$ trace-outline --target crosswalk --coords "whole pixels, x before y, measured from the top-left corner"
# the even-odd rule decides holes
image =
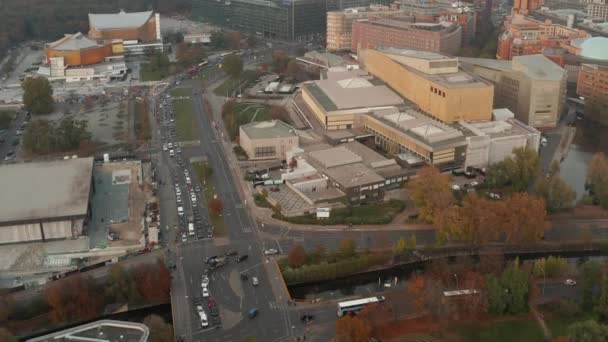
[[[251,233],[252,231],[251,227],[242,227],[242,232],[247,233]]]

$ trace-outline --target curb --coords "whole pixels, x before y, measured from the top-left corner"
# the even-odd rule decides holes
[[[278,264],[274,258],[273,260],[272,260],[276,268],[276,269],[280,276],[281,284],[282,284],[287,295],[286,295],[288,303],[293,301],[293,300],[286,284],[283,277],[279,267]]]

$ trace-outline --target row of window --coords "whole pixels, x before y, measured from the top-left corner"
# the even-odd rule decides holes
[[[256,158],[257,157],[274,157],[276,154],[276,150],[275,146],[266,146],[264,147],[256,147],[254,153]]]
[[[444,91],[440,90],[439,89],[432,86],[431,85],[430,90],[431,92],[439,95],[440,96],[441,96],[445,98],[446,93]]]

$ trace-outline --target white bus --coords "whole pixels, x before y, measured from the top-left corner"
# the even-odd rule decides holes
[[[188,226],[188,232],[189,236],[195,236],[194,224],[193,223],[189,223]]]
[[[380,303],[385,301],[385,297],[381,296],[372,297],[354,300],[342,302],[338,303],[338,316],[340,317],[349,312],[357,313],[364,307],[369,304]]]
[[[200,68],[207,66],[209,63],[208,61],[205,61],[198,64],[199,69]]]

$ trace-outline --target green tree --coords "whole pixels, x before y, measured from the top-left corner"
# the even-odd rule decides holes
[[[352,257],[356,255],[356,250],[357,246],[355,241],[352,239],[344,239],[339,242],[339,253],[343,256],[341,257],[347,258]]]
[[[547,178],[542,178],[536,182],[536,194],[545,200],[546,207],[549,213],[553,213],[572,208],[576,199],[576,193],[563,179],[558,173],[553,173]]]
[[[109,282],[106,286],[105,290],[106,292],[106,296],[114,302],[119,303],[123,303],[136,304],[141,302],[142,298],[138,291],[137,287],[131,275],[127,272],[123,266],[117,265],[113,265],[110,270]]]
[[[596,303],[595,310],[600,320],[604,322],[608,320],[608,274],[603,274],[601,282],[601,293],[599,299]]]
[[[513,149],[512,155],[506,158],[502,161],[491,165],[488,169],[486,181],[490,187],[500,187],[509,186],[515,191],[521,192],[526,191],[529,185],[536,176],[539,163],[538,154],[537,152],[528,148],[521,147]]]
[[[67,118],[65,118],[56,125],[44,119],[36,120],[29,125],[24,137],[24,146],[28,151],[38,154],[46,154],[51,153],[64,152],[77,149],[82,142],[91,139],[91,134],[87,129],[87,125],[86,121],[77,121]]]
[[[406,242],[405,238],[401,237],[397,242],[395,242],[394,248],[394,252],[397,254],[404,254],[407,249]]]
[[[210,40],[210,46],[214,49],[221,49],[225,48],[228,44],[227,38],[226,37],[224,33],[220,31],[214,31],[211,33]]]
[[[608,161],[603,153],[600,152],[595,154],[588,165],[587,174],[587,187],[590,194],[598,204],[605,208],[608,208]]]
[[[505,295],[506,313],[515,314],[526,312],[528,308],[527,303],[527,297],[529,288],[528,285],[528,276],[519,266],[519,261],[516,259],[503,273],[501,276],[501,283],[505,291]]]
[[[2,110],[4,111],[0,111],[0,129],[8,129],[12,121],[16,114],[12,111],[6,111]]]
[[[580,269],[581,275],[580,279],[581,287],[581,305],[584,311],[589,311],[593,310],[595,304],[595,300],[594,293],[595,285],[599,282],[601,274],[601,269],[599,263],[591,260],[586,262],[582,265]]]
[[[577,322],[570,325],[568,329],[568,342],[591,342],[608,341],[608,326],[600,324],[596,321],[591,319],[585,321]]]
[[[505,311],[506,307],[505,293],[503,288],[498,277],[493,274],[489,274],[486,279],[486,283],[488,300],[488,310],[490,313],[498,315],[503,313]]]
[[[225,58],[222,64],[222,68],[231,78],[235,79],[240,77],[242,73],[243,69],[243,62],[239,56],[233,54]]]
[[[248,36],[246,40],[247,45],[249,48],[253,48],[257,45],[258,41],[257,37],[254,35],[252,34]]]
[[[21,85],[24,91],[23,98],[24,107],[33,113],[38,114],[47,114],[52,112],[54,108],[53,89],[51,85],[47,79],[43,77],[39,77],[35,78],[28,78],[23,81]]]

